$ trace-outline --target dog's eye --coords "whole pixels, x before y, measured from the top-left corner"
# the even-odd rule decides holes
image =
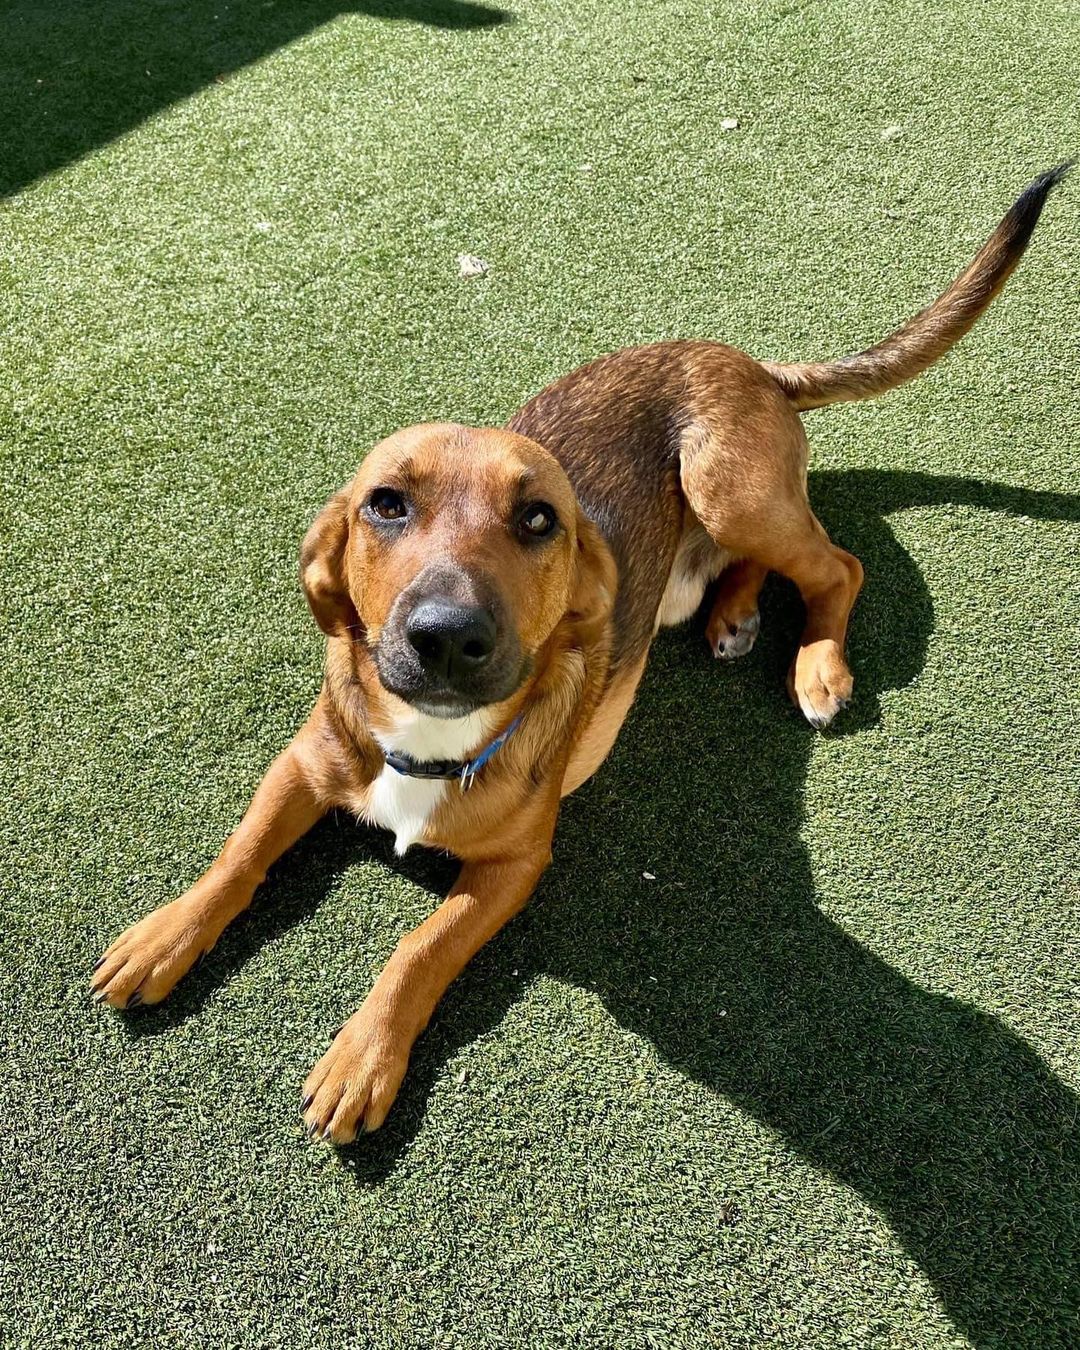
[[[377,488],[371,495],[369,499],[369,510],[379,519],[385,521],[395,521],[404,519],[407,514],[407,508],[404,500],[400,493],[388,488]]]
[[[551,534],[557,522],[557,516],[553,507],[543,502],[535,502],[528,505],[522,512],[519,518],[519,530],[528,538],[541,538]]]

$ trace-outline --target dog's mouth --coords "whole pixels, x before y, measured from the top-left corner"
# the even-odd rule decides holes
[[[458,719],[466,717],[480,710],[488,704],[472,699],[468,699],[452,691],[427,691],[421,696],[409,698],[397,690],[390,689],[397,697],[402,698],[418,711],[428,716],[445,719]],[[389,688],[383,679],[384,686]]]
[[[445,719],[462,718],[489,706],[502,703],[520,688],[530,673],[532,664],[528,657],[520,657],[497,671],[486,672],[483,677],[475,676],[466,681],[451,682],[431,676],[394,641],[387,641],[385,633],[375,650],[375,662],[380,682],[387,691],[425,715]]]

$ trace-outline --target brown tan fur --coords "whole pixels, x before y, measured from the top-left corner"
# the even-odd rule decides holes
[[[805,628],[789,674],[789,692],[813,724],[827,725],[853,692],[844,649],[848,618],[863,579],[860,563],[829,540],[806,499],[807,446],[799,409],[880,393],[925,368],[968,328],[1014,269],[1060,169],[1036,181],[1013,207],[984,249],[944,296],[887,340],[857,357],[827,365],[764,365],[729,347],[709,342],[674,342],[617,352],[564,377],[528,403],[502,432],[435,423],[397,433],[371,451],[350,485],[332,497],[304,539],[300,569],[308,600],[327,641],[325,684],[309,720],[269,769],[239,827],[192,889],[121,934],[98,963],[92,984],[96,997],[120,1009],[161,1000],[248,904],[273,862],[330,809],[369,812],[382,783],[396,784],[385,758],[387,742],[413,711],[382,683],[375,655],[399,598],[440,558],[490,585],[525,661],[511,694],[481,710],[486,730],[469,755],[521,715],[521,725],[467,791],[448,790],[424,818],[417,842],[454,853],[464,865],[445,904],[399,944],[361,1008],[343,1028],[304,1084],[303,1112],[311,1130],[338,1143],[380,1126],[397,1092],[414,1042],[444,991],[479,947],[522,907],[548,864],[560,799],[587,779],[606,757],[633,700],[656,628],[696,610],[707,583],[720,576],[705,631],[714,652],[729,659],[748,651],[757,632],[757,593],[770,570],[793,579],[806,602]],[[510,524],[523,496],[551,503],[560,528],[543,547],[524,548]],[[370,522],[371,495],[389,484],[413,503],[409,528],[392,537]]]

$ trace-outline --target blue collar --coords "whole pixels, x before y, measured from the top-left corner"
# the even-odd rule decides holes
[[[502,733],[471,759],[463,762],[450,760],[428,761],[418,761],[403,753],[394,751],[384,751],[385,762],[398,773],[410,777],[425,779],[459,779],[463,790],[470,786],[476,774],[508,740],[523,720],[523,714],[519,714]]]

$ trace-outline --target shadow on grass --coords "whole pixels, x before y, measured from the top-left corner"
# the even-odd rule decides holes
[[[653,1042],[664,1059],[782,1134],[799,1154],[854,1189],[879,1211],[932,1282],[956,1326],[979,1347],[1076,1345],[1080,1267],[1080,1103],[1031,1048],[998,1020],[956,1000],[921,989],[852,939],[816,907],[814,878],[802,840],[804,775],[815,736],[783,698],[783,675],[799,629],[799,607],[786,585],[768,588],[760,650],[740,667],[717,669],[695,628],[663,636],[656,645],[647,678],[614,753],[595,779],[563,806],[552,868],[531,907],[478,957],[450,992],[417,1048],[399,1100],[382,1130],[341,1155],[359,1185],[375,1184],[393,1170],[420,1127],[429,1094],[451,1054],[499,1022],[529,977],[545,973],[595,990],[622,1025]],[[950,502],[1035,518],[1080,520],[1080,498],[904,472],[853,471],[812,475],[813,502],[828,530],[866,563],[867,585],[855,616],[850,643],[858,687],[847,735],[877,717],[877,692],[910,682],[922,668],[934,610],[922,576],[884,523],[889,512]],[[188,1015],[215,982],[266,939],[310,911],[355,850],[355,831],[331,823],[309,837],[276,873],[253,918],[220,944],[218,963],[196,975],[172,1006],[151,1015],[157,1030]],[[420,853],[402,863],[380,844],[387,861],[441,895],[454,872],[442,859]],[[597,839],[622,863],[597,872]],[[280,888],[287,896],[283,912],[268,903]],[[652,865],[660,880],[643,883],[640,872]]]
[[[505,23],[513,16],[498,7],[469,0],[97,0],[53,0],[0,0],[0,196],[11,194],[138,125],[149,116],[256,61],[344,13],[361,13],[388,19],[401,19],[446,29],[477,29]]]

